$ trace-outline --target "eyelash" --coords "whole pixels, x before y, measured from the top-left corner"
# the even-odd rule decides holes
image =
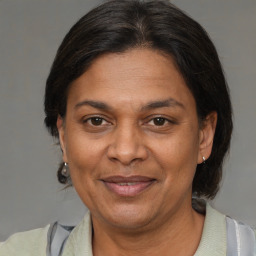
[[[97,122],[96,118],[97,119],[98,119],[103,122],[109,123],[111,122],[109,122],[104,118],[100,116],[96,116],[88,118],[84,120],[83,119],[83,123],[87,123],[88,125],[88,123],[92,126],[98,127],[96,126],[102,126],[102,123],[98,125],[93,124],[92,122],[93,120]]]
[[[166,126],[166,124],[174,124],[175,122],[166,118],[161,116],[156,116],[158,117],[151,118],[149,122],[147,122],[148,124],[153,123],[153,125],[159,127],[159,128],[162,127]],[[156,124],[156,122],[158,122],[161,124]]]

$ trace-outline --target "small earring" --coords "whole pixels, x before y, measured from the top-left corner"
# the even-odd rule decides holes
[[[61,173],[64,177],[68,178],[70,176],[69,172],[69,168],[67,163],[65,162],[62,170]]]
[[[203,163],[205,164],[206,159],[203,155],[202,160],[203,158]]]

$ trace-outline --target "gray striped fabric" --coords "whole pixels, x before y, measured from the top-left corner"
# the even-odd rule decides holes
[[[256,256],[256,246],[255,233],[253,229],[249,226],[239,222],[229,217],[226,217],[227,231],[227,256]]]
[[[64,246],[66,241],[74,227],[72,226],[65,226],[61,225],[56,222],[49,228],[48,235],[48,241],[47,252],[47,256],[61,256],[63,251]]]

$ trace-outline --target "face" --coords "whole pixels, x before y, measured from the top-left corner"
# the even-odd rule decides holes
[[[172,216],[179,214],[186,209],[191,209],[191,203],[192,183],[197,164],[202,162],[202,156],[208,157],[210,150],[204,152],[206,143],[207,131],[200,127],[196,111],[195,101],[183,78],[176,68],[171,58],[149,49],[134,49],[120,54],[107,54],[96,59],[88,70],[76,80],[72,84],[68,93],[67,106],[67,112],[64,120],[59,117],[57,124],[59,131],[64,161],[68,163],[70,169],[73,185],[84,203],[91,211],[93,220],[109,225],[121,228],[140,228],[159,224]]]

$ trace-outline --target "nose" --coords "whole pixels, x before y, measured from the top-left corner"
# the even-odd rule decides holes
[[[132,163],[141,161],[145,160],[148,156],[148,152],[146,147],[143,142],[143,137],[140,133],[140,131],[134,127],[130,125],[123,125],[119,127],[118,127],[113,134],[111,143],[110,144],[108,148],[107,155],[109,159],[113,161],[117,161],[126,166],[131,165]]]

